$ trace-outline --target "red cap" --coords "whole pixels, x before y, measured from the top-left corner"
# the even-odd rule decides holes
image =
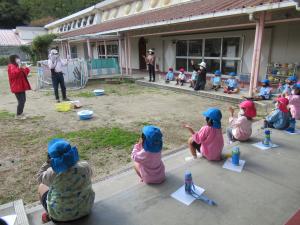
[[[171,67],[170,66],[169,71],[173,71],[173,68]]]
[[[283,97],[280,97],[275,100],[279,103],[279,107],[278,107],[280,111],[285,112],[285,113],[289,112],[288,108],[287,107],[289,103],[289,100],[288,99]]]
[[[256,108],[254,102],[249,100],[245,100],[247,101],[242,101],[244,102],[240,103],[240,106],[239,104],[240,108],[243,108],[245,112],[245,114],[244,114],[246,117],[253,118],[256,116]]]
[[[185,71],[184,68],[180,68],[179,71],[183,73]]]

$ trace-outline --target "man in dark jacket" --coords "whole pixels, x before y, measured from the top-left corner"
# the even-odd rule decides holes
[[[204,62],[202,62],[198,65],[201,67],[197,68],[194,64],[194,62],[195,61],[191,60],[191,64],[194,70],[197,71],[198,75],[195,87],[194,88],[195,91],[199,90],[203,90],[205,89],[206,81],[206,72],[207,74],[206,67],[206,63]]]

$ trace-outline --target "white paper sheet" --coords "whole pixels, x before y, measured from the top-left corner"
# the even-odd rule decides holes
[[[190,195],[185,192],[185,185],[184,185],[178,189],[178,190],[171,194],[171,198],[172,197],[177,200],[181,202],[186,205],[190,205],[195,199],[194,197]],[[202,195],[204,192],[206,190],[200,187],[195,185],[196,193],[200,195]]]
[[[251,144],[254,146],[262,150],[267,150],[273,148],[279,147],[279,145],[277,145],[273,143],[272,142],[272,146],[266,146],[263,144],[261,143],[263,142],[257,142],[259,143]]]
[[[239,160],[239,164],[240,165],[236,166],[232,164],[232,159],[230,158],[228,158],[225,162],[223,166],[224,169],[227,169],[232,171],[241,173],[245,164],[245,160]]]
[[[300,130],[298,129],[296,129],[294,133],[293,133],[286,131],[284,132],[290,135],[299,135],[300,134]]]
[[[2,219],[9,225],[14,225],[17,217],[16,215],[8,215],[10,216],[5,216],[0,218]]]

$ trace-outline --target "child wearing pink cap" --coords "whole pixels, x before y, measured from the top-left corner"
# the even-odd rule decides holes
[[[221,160],[221,155],[224,145],[224,141],[221,126],[221,121],[222,115],[220,110],[216,108],[211,108],[202,114],[206,117],[207,125],[203,126],[197,133],[188,125],[183,126],[188,129],[192,135],[192,136],[188,141],[190,151],[194,159],[196,159],[197,155],[196,151],[200,152],[207,160],[213,161],[217,161]]]
[[[240,109],[239,114],[238,112],[238,117],[234,117],[234,109],[230,106],[229,109],[231,115],[229,118],[229,122],[230,126],[227,130],[227,135],[229,140],[229,144],[230,144],[235,141],[245,141],[249,139],[252,133],[252,120],[256,115],[256,110],[255,105],[252,101],[248,100],[244,101],[239,105]]]
[[[134,147],[131,156],[135,163],[134,167],[137,174],[141,179],[141,181],[147,184],[155,184],[162,183],[165,179],[165,168],[161,158],[161,152],[163,144],[162,134],[159,128],[154,126],[145,126],[142,130],[142,136],[140,140]]]
[[[300,120],[300,83],[297,83],[295,86],[293,92],[292,90],[292,95],[287,96],[287,98],[289,101],[289,106],[292,117],[293,118],[297,120]]]
[[[176,85],[180,85],[178,84],[180,83],[182,87],[183,85],[186,81],[186,77],[184,73],[185,72],[184,68],[180,68],[179,72],[180,72],[177,78],[176,79]]]

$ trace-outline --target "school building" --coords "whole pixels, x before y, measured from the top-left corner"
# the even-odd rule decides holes
[[[187,72],[193,72],[190,63],[191,58],[196,62],[206,61],[208,73],[212,73],[219,68],[224,75],[234,71],[247,77],[251,88],[256,86],[258,81],[267,74],[274,75],[274,79],[287,76],[293,73],[298,73],[300,62],[300,1],[294,0],[121,0],[106,0],[91,7],[51,23],[45,26],[49,32],[59,34],[56,43],[64,57],[92,59],[99,58],[116,58],[124,74],[131,75],[133,71],[147,69],[142,55],[146,55],[147,49],[154,48],[157,59],[156,71],[166,72],[170,66],[177,70],[183,66]]]

